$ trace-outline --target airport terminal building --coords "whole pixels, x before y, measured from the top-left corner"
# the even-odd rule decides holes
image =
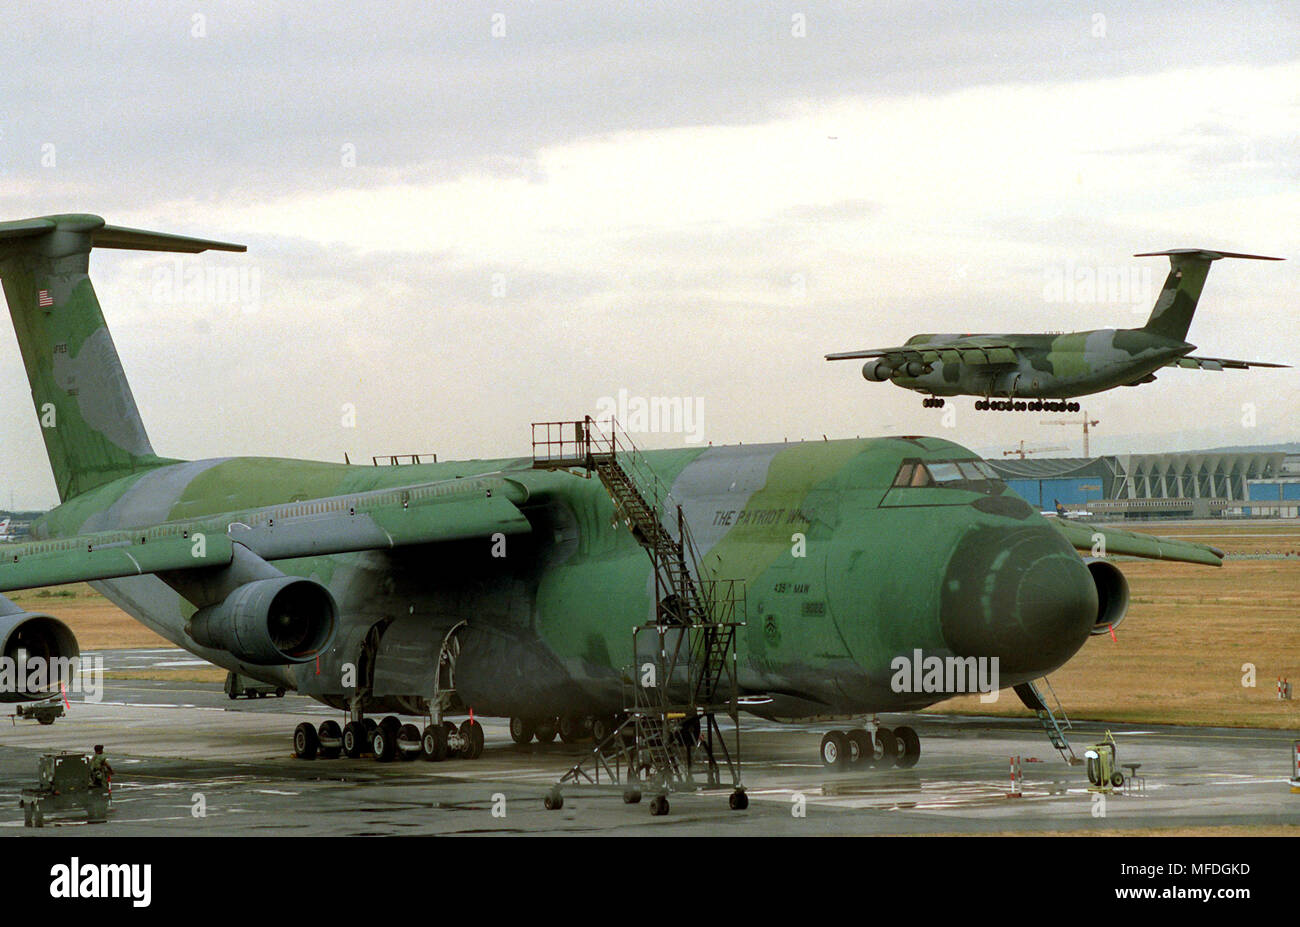
[[[1057,500],[1068,510],[1091,512],[1099,516],[1129,519],[1243,517],[1300,518],[1300,453],[1287,450],[1221,450],[1177,453],[1116,455],[1088,458],[1057,458],[994,460],[989,461],[1012,489],[1041,510],[1052,510]]]

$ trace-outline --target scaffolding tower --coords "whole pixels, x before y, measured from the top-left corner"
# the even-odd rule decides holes
[[[533,467],[598,477],[613,501],[616,514],[650,557],[654,582],[655,618],[632,629],[632,662],[623,668],[625,717],[615,730],[561,777],[546,798],[546,808],[561,808],[564,784],[623,785],[624,801],[638,803],[643,790],[652,791],[651,814],[667,814],[669,792],[722,787],[724,772],[731,788],[730,807],[739,810],[747,806],[740,768],[740,736],[736,642],[738,628],[745,624],[744,581],[703,578],[699,555],[682,510],[640,452],[612,419],[603,431],[590,416],[581,421],[533,423]],[[730,718],[729,730],[720,726],[719,717]]]

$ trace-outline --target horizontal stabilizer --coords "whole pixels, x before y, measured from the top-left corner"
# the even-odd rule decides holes
[[[1269,368],[1285,368],[1289,369],[1289,365],[1268,362],[1248,361],[1234,359],[1193,356],[1183,356],[1171,362],[1166,366],[1217,371],[1225,369],[1249,369],[1254,367]]]
[[[89,235],[89,246],[96,248],[195,253],[211,250],[242,252],[247,250],[245,245],[172,234],[155,232],[105,224],[102,217],[86,214],[63,214],[28,219],[0,222],[0,241],[41,237],[55,232]]]
[[[1173,249],[1135,254],[1134,257],[1162,256],[1186,256],[1209,261],[1218,260],[1224,258],[1251,259],[1259,260],[1278,261],[1284,260],[1284,258],[1204,249],[1186,248],[1184,249]]]

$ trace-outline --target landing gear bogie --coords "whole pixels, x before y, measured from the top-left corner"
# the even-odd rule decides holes
[[[1044,411],[1069,412],[1078,412],[1081,408],[1081,404],[1076,402],[1048,400],[1026,400],[1010,398],[1011,399],[983,399],[975,401],[974,408],[978,411],[1017,411],[1040,412]]]

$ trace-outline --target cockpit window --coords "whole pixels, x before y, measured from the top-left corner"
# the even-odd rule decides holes
[[[929,466],[930,471],[935,481],[940,484],[950,482],[954,482],[964,478],[956,463],[942,462],[931,462]]]
[[[909,461],[902,464],[893,483],[893,487],[909,487],[913,488],[931,486],[934,482],[924,463]]]
[[[990,465],[981,460],[941,461],[922,462],[911,460],[902,463],[892,484],[893,488],[918,488],[922,487],[959,488],[988,493],[994,489],[988,484],[1000,482],[1000,478]]]

